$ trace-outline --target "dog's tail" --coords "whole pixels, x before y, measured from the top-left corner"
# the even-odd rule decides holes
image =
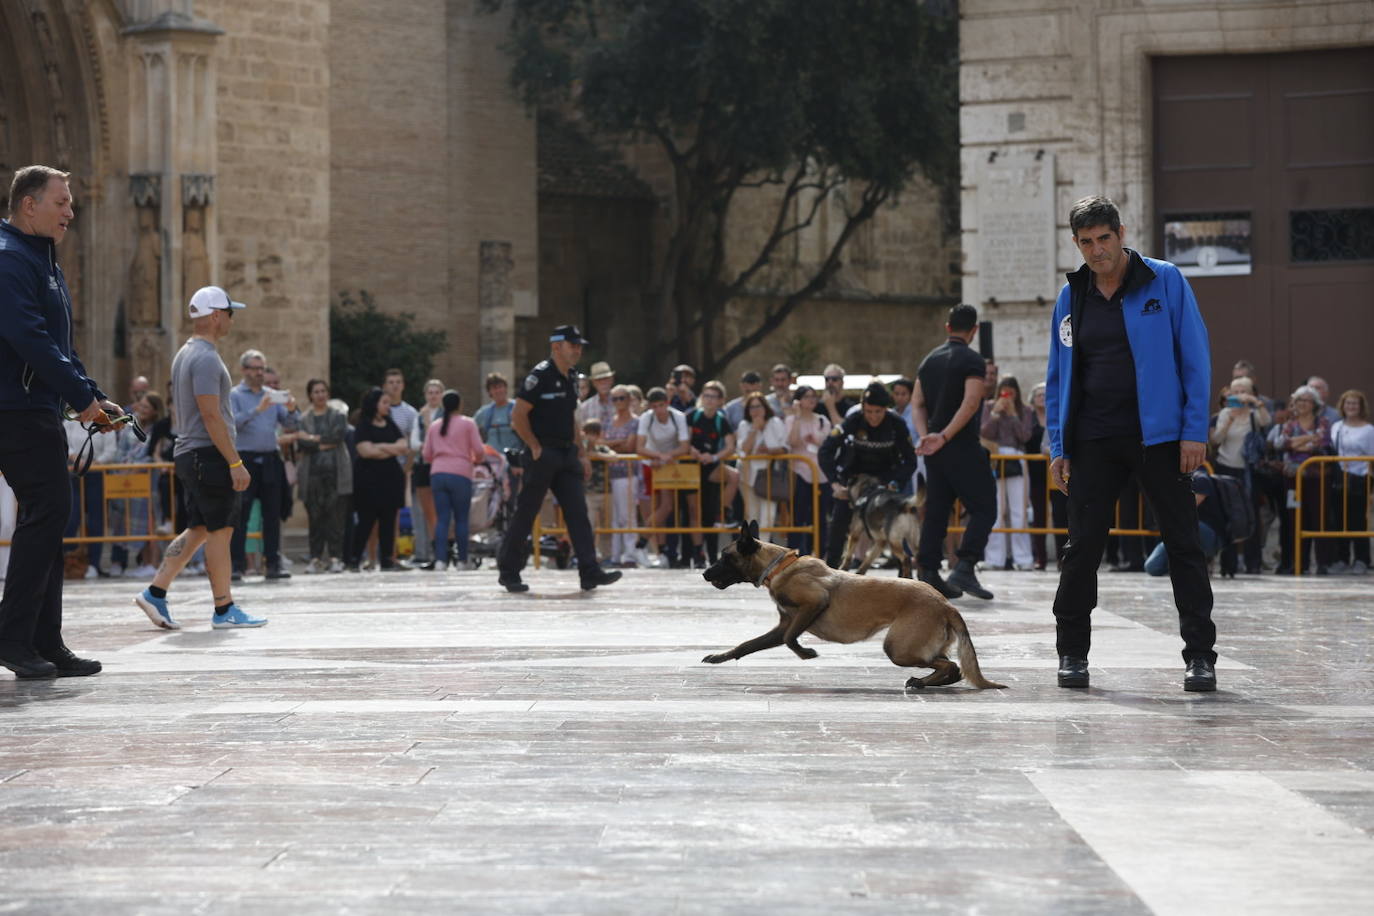
[[[982,674],[974,647],[965,622],[956,610],[952,615],[951,626],[959,641],[958,654],[958,662],[966,681],[980,689],[1005,689],[1006,685],[989,681]]]

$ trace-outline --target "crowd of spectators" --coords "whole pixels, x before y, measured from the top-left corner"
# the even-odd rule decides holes
[[[256,571],[270,578],[289,578],[293,562],[281,553],[281,526],[298,496],[309,522],[307,574],[477,567],[479,560],[469,554],[470,518],[490,523],[486,500],[509,500],[520,476],[511,459],[523,446],[511,425],[510,381],[496,372],[485,378],[486,401],[469,418],[462,395],[434,378],[423,383],[419,407],[407,402],[404,374],[392,369],[350,409],[321,378],[307,381],[303,407],[277,380],[263,353],[251,348],[238,359],[243,379],[230,395],[240,448],[253,478],[233,545],[234,579]],[[611,365],[599,360],[589,368],[577,418],[593,471],[585,489],[594,526],[613,530],[598,537],[598,553],[608,567],[702,567],[717,554],[715,531],[752,518],[764,529],[797,528],[773,537],[803,552],[827,555],[833,501],[848,498],[819,468],[820,446],[861,405],[846,392],[844,368],[826,365],[820,389],[798,383],[791,366],[774,365],[766,378],[753,369],[740,374],[733,396],[719,380],[699,381],[692,366],[678,364],[660,386],[619,385]],[[1254,365],[1242,359],[1219,394],[1208,444],[1212,474],[1238,479],[1257,519],[1248,537],[1238,541],[1211,530],[1223,569],[1292,573],[1296,556],[1294,529],[1369,531],[1370,462],[1302,463],[1312,456],[1374,456],[1374,430],[1365,393],[1351,389],[1332,399],[1325,379],[1313,375],[1284,398],[1263,395]],[[141,375],[131,384],[128,408],[150,434],[145,444],[126,429],[94,439],[96,465],[146,465],[126,472],[111,468],[72,479],[74,509],[67,534],[122,539],[85,544],[86,576],[152,577],[160,558],[160,535],[182,527],[173,487],[158,464],[171,454],[175,405],[151,391]],[[1024,396],[1020,382],[988,361],[980,439],[991,455],[1046,454],[1043,382]],[[1012,458],[996,460],[998,529],[1065,527],[1064,495],[1047,486],[1044,462]],[[1014,531],[993,533],[981,563],[984,569],[1044,569],[1062,553],[1065,537]],[[1369,571],[1369,538],[1304,538],[1303,569],[1323,575]],[[1107,558],[1117,570],[1143,570],[1151,544],[1124,537]],[[918,441],[911,413],[913,381],[902,377],[889,385],[892,411]],[[1150,526],[1149,508],[1128,491],[1120,506],[1119,527]],[[107,498],[114,477],[142,471],[151,483],[133,496]],[[72,462],[88,438],[78,424],[68,422]],[[413,551],[397,551],[401,527],[413,532]],[[900,487],[910,495],[920,483],[920,470]],[[1215,499],[1215,487],[1197,486],[1201,499]],[[1215,503],[1202,516],[1222,525]],[[1295,498],[1299,472],[1305,488],[1300,507]]]

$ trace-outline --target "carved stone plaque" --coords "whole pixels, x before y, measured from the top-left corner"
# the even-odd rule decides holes
[[[1003,156],[982,166],[977,188],[979,258],[978,271],[983,300],[994,298],[1001,302],[1033,301],[1038,297],[1053,299],[1057,293],[1054,197],[1055,168],[1053,154],[1045,153],[1038,157],[1028,153]]]

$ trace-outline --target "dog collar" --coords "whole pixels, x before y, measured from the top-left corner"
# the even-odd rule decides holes
[[[798,560],[800,556],[798,550],[792,549],[776,557],[765,569],[756,583],[756,587],[767,587],[773,577]]]

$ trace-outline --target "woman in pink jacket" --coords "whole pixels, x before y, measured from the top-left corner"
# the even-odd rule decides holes
[[[468,524],[474,467],[485,458],[483,443],[477,426],[472,419],[461,414],[461,396],[456,390],[448,389],[442,395],[442,415],[428,427],[423,446],[423,458],[430,466],[436,513],[434,532],[434,559],[420,568],[430,570],[445,568],[448,556],[449,526],[452,517],[458,560],[456,569],[476,569],[468,558]]]

